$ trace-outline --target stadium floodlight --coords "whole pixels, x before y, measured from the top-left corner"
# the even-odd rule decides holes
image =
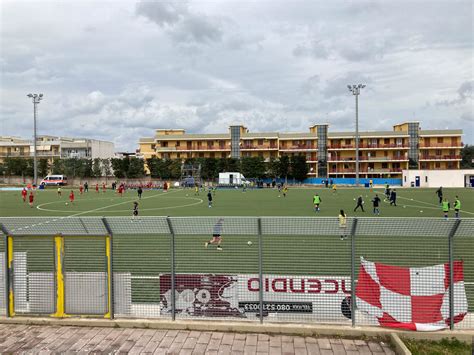
[[[358,97],[360,93],[360,89],[364,88],[367,86],[364,84],[353,84],[352,87],[349,84],[348,87],[349,89],[355,97],[356,103],[356,119],[355,126],[356,132],[355,132],[356,154],[356,177],[355,182],[356,186],[359,186],[359,140],[358,119]]]
[[[38,94],[32,94],[30,93],[26,96],[33,99],[32,100],[34,108],[33,114],[34,122],[34,140],[33,144],[34,150],[34,179],[33,184],[37,186],[37,129],[36,125],[37,111],[37,106],[43,98],[43,94],[41,92],[38,96]]]

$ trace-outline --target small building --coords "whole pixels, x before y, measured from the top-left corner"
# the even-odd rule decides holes
[[[474,169],[462,169],[458,170],[403,170],[402,186],[407,187],[426,187],[437,188],[441,186],[444,187],[474,187]]]

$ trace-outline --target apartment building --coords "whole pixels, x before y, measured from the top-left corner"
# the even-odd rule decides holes
[[[37,159],[46,158],[51,162],[55,159],[66,158],[114,158],[114,143],[92,139],[61,137],[43,135],[37,137]],[[34,151],[33,140],[27,140],[17,137],[2,136],[0,139],[0,162],[9,157],[29,158],[34,156]]]
[[[164,159],[180,159],[204,157],[224,158],[261,157],[268,161],[272,158],[276,159],[284,155],[291,156],[305,154],[308,166],[308,177],[321,177],[348,178],[355,177],[356,151],[355,132],[329,132],[326,123],[309,127],[309,132],[293,133],[270,132],[252,133],[244,126],[231,126],[227,133],[209,134],[188,134],[182,129],[157,129],[153,138],[140,138],[139,143],[140,154],[146,159],[154,156]],[[402,178],[402,170],[410,168],[430,170],[460,169],[460,154],[463,144],[461,140],[462,130],[421,130],[418,122],[407,122],[395,125],[391,131],[359,132],[359,170],[361,178]]]

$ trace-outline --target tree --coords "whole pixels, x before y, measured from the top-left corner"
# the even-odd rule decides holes
[[[144,164],[144,160],[139,158],[131,157],[133,158],[127,159],[128,163],[128,168],[126,176],[130,178],[139,178],[144,176],[145,175]]]
[[[41,158],[38,163],[38,174],[43,177],[48,175],[50,169],[50,165],[48,161],[48,159],[42,158]]]
[[[92,168],[93,176],[96,177],[101,177],[102,175],[101,163],[101,159],[99,158],[95,158],[93,159]]]
[[[473,169],[474,167],[474,145],[468,145],[466,144],[461,151],[461,168],[464,169]]]
[[[267,170],[266,175],[272,178],[276,178],[278,176],[279,168],[279,162],[278,160],[274,158],[270,158],[270,160],[267,164]]]
[[[293,156],[291,160],[291,166],[292,176],[298,181],[302,181],[307,178],[308,170],[308,166],[306,162],[306,156],[304,155],[296,155],[298,156]]]
[[[63,160],[59,159],[54,159],[53,162],[51,169],[53,174],[64,174],[65,172],[65,168],[63,162]]]
[[[289,176],[290,172],[290,160],[288,156],[286,155],[284,155],[280,157],[278,167],[278,176],[279,176],[286,179]]]
[[[106,158],[102,159],[101,158],[101,163],[103,176],[107,177],[105,178],[110,177],[112,172],[111,167],[110,159]]]
[[[265,165],[263,157],[245,157],[241,159],[241,166],[240,170],[245,177],[250,178],[262,178],[265,174]]]
[[[113,158],[111,160],[112,169],[114,170],[114,176],[118,178],[122,178],[126,177],[126,174],[123,168],[123,160],[125,159]]]

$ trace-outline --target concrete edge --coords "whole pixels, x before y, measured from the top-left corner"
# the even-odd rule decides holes
[[[412,355],[411,351],[410,351],[400,338],[396,333],[390,333],[390,338],[393,346],[394,346],[396,354],[401,355]]]
[[[56,326],[106,327],[155,329],[172,330],[186,330],[253,333],[279,334],[305,336],[364,337],[375,337],[390,338],[392,333],[407,338],[439,341],[444,338],[453,338],[470,343],[474,337],[474,330],[457,330],[451,331],[447,330],[434,332],[423,332],[405,331],[373,326],[359,327],[353,327],[345,325],[311,324],[277,323],[267,323],[261,324],[254,322],[215,320],[211,321],[197,320],[180,320],[172,321],[168,319],[128,319],[124,318],[111,320],[88,318],[54,318],[22,317],[10,318],[0,316],[0,323],[9,324]]]

